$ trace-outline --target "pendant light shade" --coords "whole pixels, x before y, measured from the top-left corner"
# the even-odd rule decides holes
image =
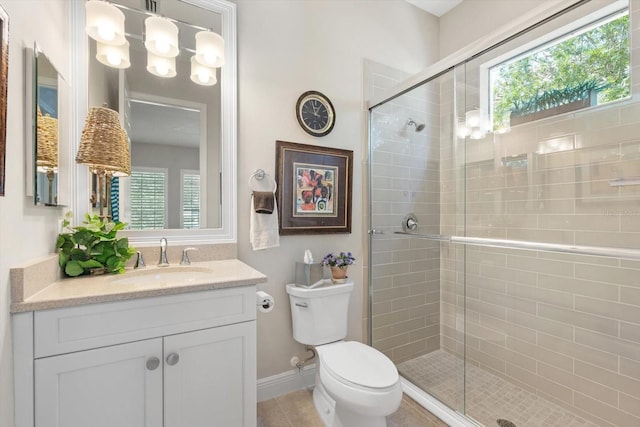
[[[196,34],[196,60],[202,65],[209,67],[221,67],[224,63],[224,39],[219,35],[213,32],[207,31],[201,31]]]
[[[191,57],[191,73],[190,77],[193,82],[205,86],[212,86],[217,83],[216,72],[215,68],[206,67],[200,64],[197,60],[195,55]]]
[[[96,0],[90,0],[85,3],[86,19],[86,31],[89,36],[98,42],[110,45],[121,45],[126,42],[124,26],[125,16],[118,8],[104,1]]]
[[[157,56],[174,58],[179,54],[178,29],[176,25],[168,19],[156,16],[145,19],[145,46],[147,50]]]
[[[151,73],[159,77],[167,78],[176,77],[176,65],[175,58],[169,58],[155,55],[151,52],[147,52],[147,70]]]
[[[103,64],[113,68],[124,69],[129,68],[131,64],[129,56],[129,42],[125,41],[125,43],[119,46],[114,46],[96,42],[96,59]]]

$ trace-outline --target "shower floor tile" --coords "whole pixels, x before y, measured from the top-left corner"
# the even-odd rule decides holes
[[[497,426],[497,419],[506,419],[512,422],[518,427],[596,427],[598,426],[569,411],[497,376],[478,367],[468,364],[465,374],[467,379],[467,414],[479,423],[488,427]],[[457,390],[462,390],[463,372],[463,363],[461,359],[443,350],[438,350],[398,364],[398,369],[403,377],[436,397],[453,408],[461,408],[461,398]]]

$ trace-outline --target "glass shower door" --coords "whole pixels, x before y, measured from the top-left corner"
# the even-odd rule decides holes
[[[456,211],[457,185],[442,190],[441,173],[456,173],[455,168],[443,167],[442,156],[453,162],[453,150],[450,146],[453,126],[455,76],[453,70],[371,110],[370,133],[370,255],[369,259],[370,293],[370,335],[372,345],[387,355],[396,365],[401,375],[418,388],[426,391],[455,410],[464,412],[464,345],[463,285],[458,282],[465,277],[455,272],[455,266],[464,266],[460,261],[463,252],[438,238],[442,227],[456,227],[457,217],[442,217],[441,209]]]

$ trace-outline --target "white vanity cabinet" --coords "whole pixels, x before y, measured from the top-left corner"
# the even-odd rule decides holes
[[[255,285],[231,288],[14,314],[15,373],[23,378],[16,378],[16,427],[188,427],[211,426],[256,427],[256,364]]]

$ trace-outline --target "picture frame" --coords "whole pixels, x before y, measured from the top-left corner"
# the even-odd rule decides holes
[[[6,137],[7,133],[6,129],[7,119],[7,96],[8,74],[9,41],[8,36],[9,18],[7,12],[0,5],[0,196],[5,196],[5,185],[6,143]]]
[[[276,175],[277,188],[276,195],[279,218],[279,235],[351,233],[353,162],[353,151],[276,140]]]

